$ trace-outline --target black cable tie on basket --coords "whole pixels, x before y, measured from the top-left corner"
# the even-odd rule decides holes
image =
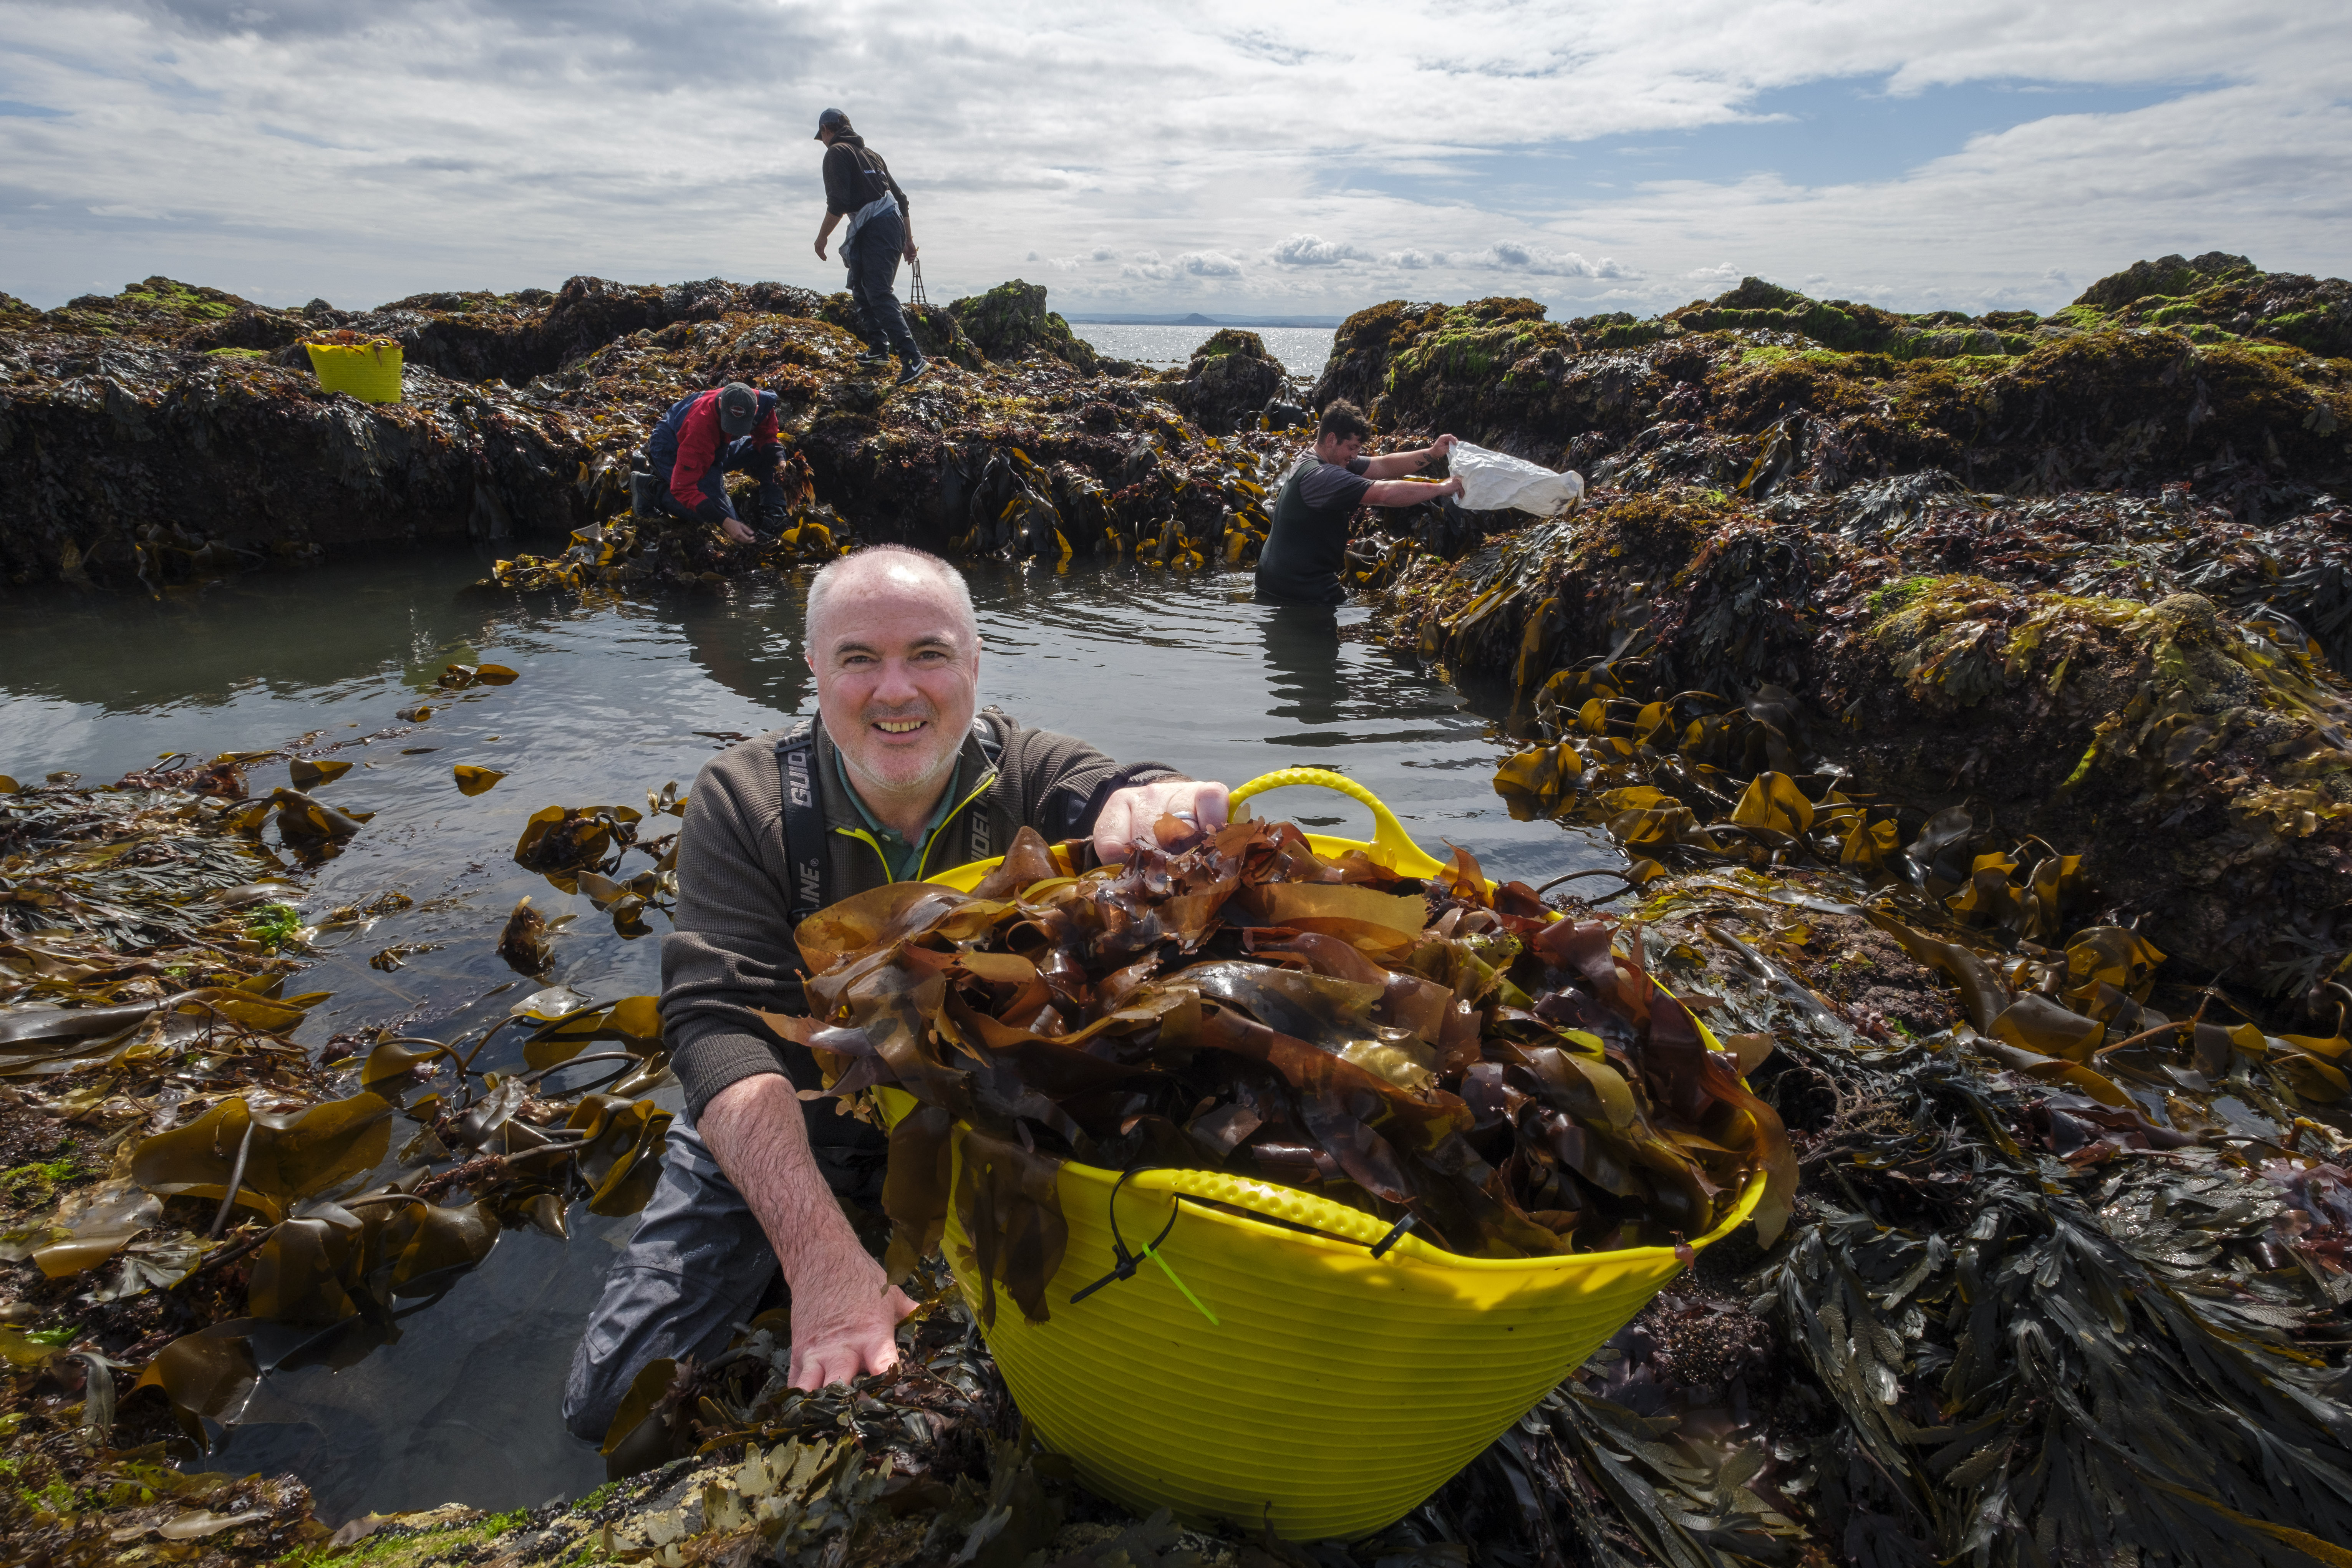
[[[1417,1215],[1408,1213],[1393,1226],[1384,1237],[1370,1247],[1370,1258],[1378,1260],[1417,1226]]]
[[[1076,1291],[1070,1299],[1070,1304],[1075,1305],[1109,1284],[1132,1279],[1147,1258],[1165,1240],[1173,1228],[1181,1205],[1172,1205],[1167,1225],[1140,1255],[1132,1253],[1125,1247],[1116,1215],[1116,1199],[1119,1190],[1130,1177],[1141,1172],[1160,1167],[1137,1166],[1122,1173],[1113,1186],[1108,1204],[1108,1218],[1113,1236],[1115,1267],[1110,1272]]]

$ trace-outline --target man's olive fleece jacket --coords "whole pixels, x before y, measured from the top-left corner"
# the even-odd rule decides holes
[[[693,786],[681,829],[676,929],[661,944],[664,1037],[693,1119],[726,1087],[745,1077],[782,1072],[803,1089],[820,1087],[814,1062],[805,1048],[780,1040],[753,1016],[753,1009],[791,1014],[803,1012],[800,956],[788,923],[790,876],[782,826],[782,782],[775,751],[780,730],[736,745],[704,765]],[[1123,766],[1071,736],[1024,727],[992,707],[982,714],[1003,742],[995,782],[969,812],[987,809],[989,854],[1002,854],[1021,826],[1034,826],[1051,842],[1087,834],[1110,794],[1131,784],[1185,776],[1155,763]],[[829,829],[862,827],[855,802],[847,798],[835,748],[820,723],[814,771],[828,830],[823,897],[827,904],[889,881],[875,852],[863,842]],[[864,1123],[834,1114],[830,1102],[812,1101],[809,1126],[813,1142],[865,1143],[876,1137]],[[976,736],[967,736],[951,791],[958,801],[980,786],[989,765]],[[958,815],[939,829],[958,849],[939,869],[974,858],[969,815]]]

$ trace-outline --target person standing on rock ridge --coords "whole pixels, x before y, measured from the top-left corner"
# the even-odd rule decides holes
[[[827,108],[821,115],[815,138],[826,145],[822,169],[828,210],[814,246],[820,260],[825,258],[827,243],[836,226],[846,217],[849,226],[840,249],[857,310],[860,334],[870,347],[860,362],[878,369],[895,350],[901,364],[897,384],[903,385],[921,376],[930,367],[916,342],[894,290],[900,256],[911,264],[917,258],[908,199],[879,154],[869,150],[842,110]]]
[[[1457,437],[1443,434],[1428,447],[1366,458],[1360,449],[1374,431],[1361,412],[1346,401],[1333,401],[1321,415],[1312,455],[1291,473],[1276,496],[1267,539],[1256,567],[1255,597],[1263,603],[1338,605],[1348,596],[1341,584],[1351,516],[1360,506],[1401,507],[1462,494],[1459,478],[1434,485],[1403,480],[1395,477],[1414,472],[1452,450]]]
[[[1166,826],[1211,832],[1228,821],[1228,789],[1153,763],[1119,763],[1076,738],[1032,728],[977,701],[982,643],[964,577],[942,559],[899,545],[877,545],[828,563],[808,586],[803,640],[817,694],[814,717],[724,751],[697,775],[677,841],[678,907],[661,952],[663,1033],[687,1100],[688,1117],[672,1128],[658,1184],[586,1325],[567,1379],[563,1415],[576,1436],[604,1438],[639,1370],[661,1357],[708,1363],[763,1304],[791,1298],[790,1383],[808,1391],[894,1364],[896,1324],[912,1309],[860,1237],[877,1229],[887,1135],[821,1099],[818,1064],[788,1020],[807,1011],[797,930],[807,916],[852,895],[1004,854],[1025,827],[1051,841],[1089,837],[1097,858],[1118,861]]]
[[[737,542],[751,543],[757,536],[735,513],[723,478],[730,469],[759,476],[761,518],[772,528],[781,528],[787,500],[775,474],[782,454],[774,391],[758,391],[740,382],[689,395],[674,404],[656,427],[646,446],[654,474],[665,481],[664,508],[674,515],[719,526]]]

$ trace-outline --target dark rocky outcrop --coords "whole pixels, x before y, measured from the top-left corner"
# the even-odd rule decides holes
[[[0,574],[19,588],[56,581],[149,584],[362,543],[459,537],[513,542],[518,559],[562,553],[568,535],[627,512],[629,465],[655,422],[679,395],[734,379],[773,389],[813,547],[833,549],[835,529],[978,553],[1118,550],[1196,567],[1214,556],[1244,561],[1265,525],[1251,453],[1209,450],[1185,410],[1203,407],[1223,427],[1262,405],[1278,369],[1249,338],[1167,384],[1095,356],[1025,283],[912,315],[918,335],[943,368],[908,392],[859,365],[850,297],[714,279],[654,288],[583,277],[551,291],[424,293],[361,312],[321,302],[286,311],[161,279],[52,313],[16,309],[17,329],[0,331]],[[302,340],[325,331],[389,338],[406,362],[403,402],[372,405],[320,388]],[[615,578],[739,570],[757,557],[691,529],[659,552],[588,549]],[[553,580],[527,565],[518,581]],[[967,321],[1004,358],[992,361]]]
[[[1174,384],[1170,398],[1204,429],[1221,431],[1234,428],[1238,421],[1255,422],[1261,411],[1280,395],[1288,378],[1283,364],[1266,352],[1262,339],[1255,332],[1228,328],[1219,330],[1196,348],[1185,368],[1165,374],[1162,379]]]
[[[1062,317],[1045,309],[1046,289],[1016,279],[979,295],[956,300],[948,308],[971,340],[989,359],[1009,363],[1045,355],[1090,374],[1098,369],[1100,357],[1092,346],[1072,333]]]

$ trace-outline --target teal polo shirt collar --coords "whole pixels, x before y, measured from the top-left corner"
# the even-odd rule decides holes
[[[882,850],[884,861],[895,881],[912,880],[920,866],[924,850],[956,805],[955,778],[951,776],[941,793],[919,840],[910,844],[900,833],[878,821],[866,807],[850,778],[837,746],[835,751],[835,768],[847,797]]]

